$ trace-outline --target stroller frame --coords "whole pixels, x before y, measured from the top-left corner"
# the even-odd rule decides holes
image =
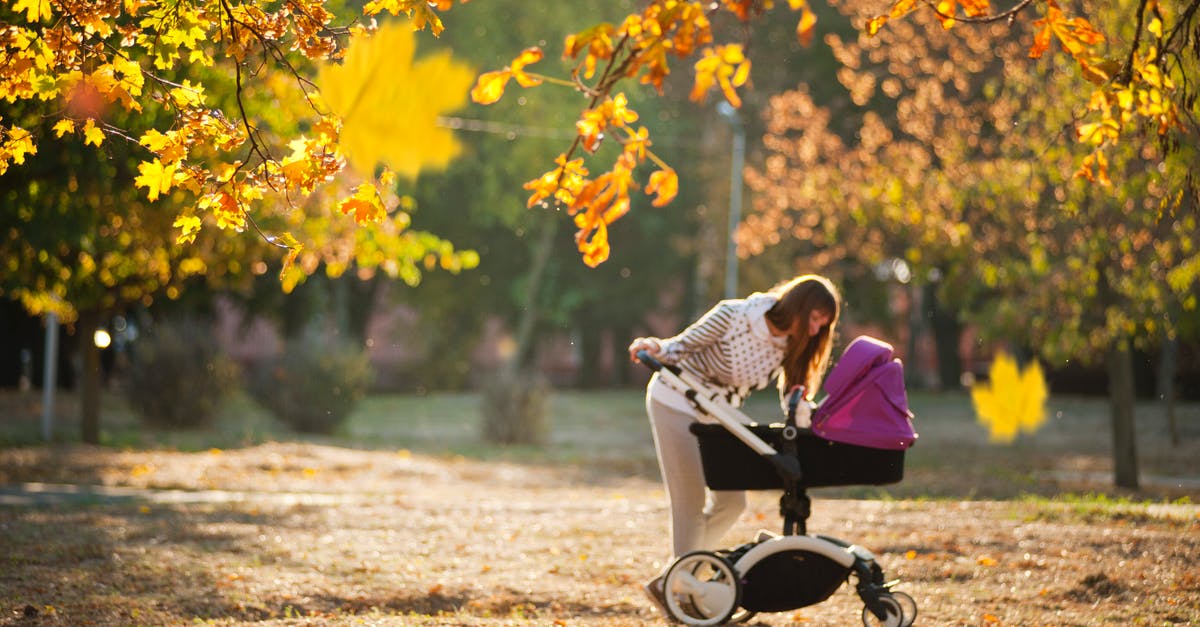
[[[810,430],[795,427],[790,414],[778,450],[754,433],[755,423],[740,411],[704,391],[708,387],[678,367],[665,365],[643,350],[637,359],[682,392],[696,408],[715,419],[722,427],[773,466],[783,488],[779,510],[783,520],[783,535],[760,531],[754,541],[733,548],[714,551],[693,551],[678,557],[666,570],[663,583],[664,603],[671,618],[684,624],[704,627],[745,621],[760,612],[778,612],[806,607],[826,600],[854,575],[856,592],[864,604],[862,619],[866,627],[910,627],[916,619],[917,607],[911,596],[893,589],[899,580],[887,581],[872,552],[864,548],[830,536],[807,534],[807,522],[812,510],[796,445],[800,437],[813,437]],[[799,400],[798,391],[789,398],[792,415]]]

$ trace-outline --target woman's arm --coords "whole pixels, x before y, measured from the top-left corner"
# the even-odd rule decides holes
[[[675,364],[684,357],[720,340],[730,328],[736,314],[736,309],[733,301],[721,301],[699,319],[676,336],[659,341],[659,353],[657,357],[666,364]]]

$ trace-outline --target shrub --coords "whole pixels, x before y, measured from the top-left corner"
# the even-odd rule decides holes
[[[282,354],[263,363],[256,373],[251,390],[252,396],[281,421],[298,432],[326,434],[334,432],[346,419],[366,393],[371,383],[372,373],[365,349],[311,332],[296,340],[291,340]]]
[[[210,425],[221,402],[238,388],[240,376],[238,366],[214,345],[209,330],[194,322],[169,322],[157,325],[138,342],[132,354],[125,384],[125,394],[132,408],[146,425],[168,428],[194,428]]]
[[[502,444],[545,444],[549,433],[548,414],[548,400],[550,388],[544,377],[532,372],[519,372],[513,368],[503,367],[485,385],[483,392],[483,436],[486,441]]]

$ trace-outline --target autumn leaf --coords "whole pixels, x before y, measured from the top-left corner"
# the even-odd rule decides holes
[[[690,99],[696,102],[703,102],[709,90],[715,86],[719,87],[730,104],[740,108],[741,102],[735,88],[743,85],[749,77],[751,62],[745,57],[741,44],[730,44],[714,48],[706,49],[702,57],[695,65],[696,76]]]
[[[484,73],[479,76],[475,85],[471,90],[470,95],[473,102],[484,105],[489,105],[499,101],[502,97],[507,83],[512,77],[511,71],[503,70]]]
[[[135,179],[135,187],[147,187],[147,196],[150,201],[156,201],[161,194],[168,192],[171,188],[176,168],[175,163],[164,164],[156,158],[153,162],[143,162],[138,165],[139,175]]]
[[[180,233],[176,240],[176,244],[189,244],[194,242],[196,235],[201,230],[201,221],[199,217],[188,215],[181,215],[177,217],[172,226],[180,229]]]
[[[339,209],[343,214],[352,215],[359,225],[379,222],[385,214],[385,210],[379,198],[376,188],[370,184],[362,184],[357,187],[354,195],[343,200],[339,205]]]
[[[39,22],[44,18],[51,18],[52,14],[49,0],[17,0],[12,6],[12,10],[17,13],[25,12],[27,21],[33,23]]]
[[[99,147],[104,140],[104,134],[102,130],[98,128],[93,119],[88,119],[85,124],[83,131],[85,141],[85,145],[89,144]]]
[[[478,104],[489,105],[499,101],[505,91],[508,81],[515,78],[521,87],[531,87],[543,83],[541,78],[527,73],[523,70],[526,66],[541,60],[543,56],[541,49],[536,47],[531,47],[526,49],[507,67],[500,71],[488,72],[480,75],[470,93],[472,101]]]
[[[676,196],[678,192],[678,177],[676,173],[673,169],[656,170],[650,175],[649,180],[645,188],[646,194],[657,194],[651,205],[657,207],[661,207],[670,203]]]
[[[360,34],[353,37],[342,64],[323,63],[318,71],[317,82],[328,105],[342,120],[340,144],[351,167],[364,177],[373,177],[378,164],[386,164],[392,171],[415,179],[422,170],[445,167],[462,149],[450,130],[438,126],[438,117],[464,105],[475,72],[443,52],[416,59],[416,41],[411,27],[395,22],[385,24],[373,35]]]
[[[1045,403],[1048,393],[1041,366],[1035,361],[1023,369],[1019,369],[1015,360],[1006,353],[999,351],[989,369],[989,383],[975,385],[970,393],[979,421],[989,429],[990,439],[995,442],[1012,442],[1020,431],[1033,434],[1045,421]]]
[[[805,3],[801,11],[801,16],[798,22],[796,30],[797,39],[805,48],[811,45],[815,30],[817,19],[815,13]]]
[[[53,129],[57,137],[61,138],[65,134],[74,132],[75,128],[74,121],[69,119],[62,119],[54,124]]]

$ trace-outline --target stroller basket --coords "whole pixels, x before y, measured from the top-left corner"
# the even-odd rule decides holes
[[[905,451],[880,449],[830,441],[810,434],[803,434],[795,440],[802,476],[799,487],[821,487],[859,485],[883,485],[902,481]],[[698,439],[706,483],[712,490],[767,490],[784,488],[781,477],[767,458],[754,451],[719,424],[695,423],[689,428]],[[758,437],[777,450],[782,450],[784,425],[755,425],[747,427]]]

